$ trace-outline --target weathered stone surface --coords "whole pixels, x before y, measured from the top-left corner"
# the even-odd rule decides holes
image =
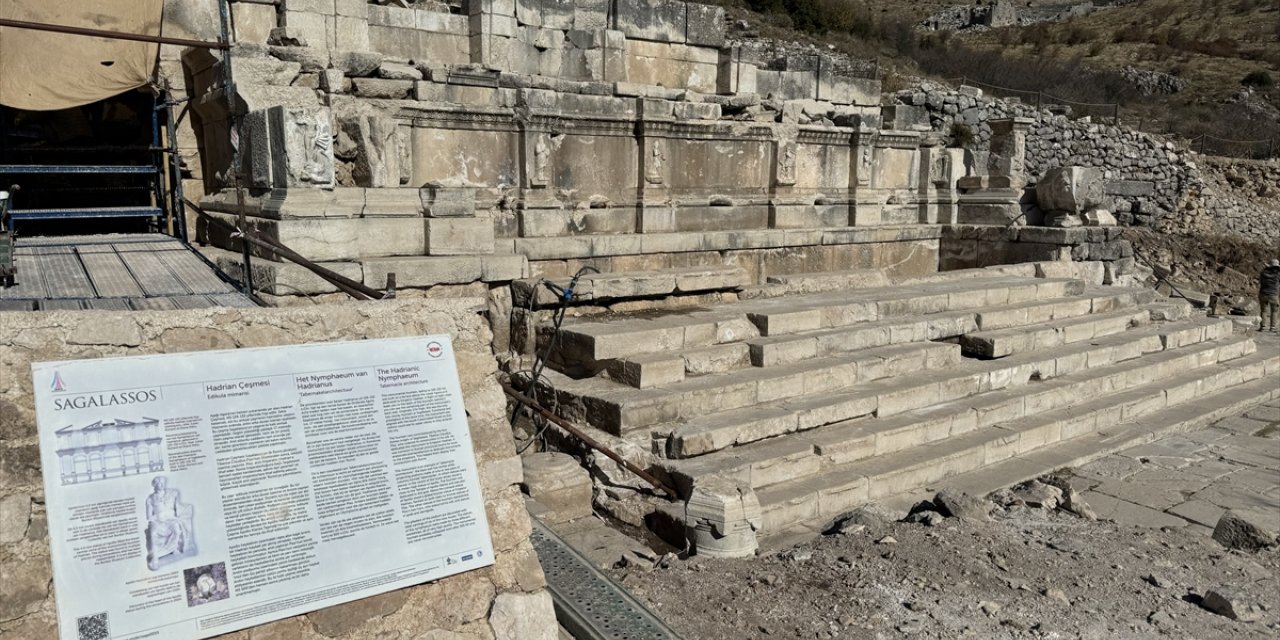
[[[95,325],[80,325],[67,339],[68,344],[85,345],[105,345],[131,347],[137,346],[141,343],[142,335],[137,323],[128,318],[112,318]]]
[[[1036,194],[1038,203],[1041,209],[1047,212],[1066,212],[1076,214],[1082,214],[1098,207],[1103,203],[1102,174],[1097,168],[1069,166],[1050,169],[1036,185]]]
[[[989,521],[992,504],[988,501],[961,492],[950,490],[944,490],[937,493],[933,501],[943,515],[973,521]]]
[[[34,557],[24,559],[6,558],[4,562],[0,562],[0,622],[6,622],[34,612],[42,606],[49,595],[52,577],[48,557]]]
[[[1062,490],[1057,487],[1045,484],[1035,479],[1019,486],[1013,490],[1013,497],[1029,506],[1047,509],[1055,509],[1060,504],[1062,497]]]
[[[1229,548],[1248,550],[1255,550],[1271,546],[1277,542],[1277,524],[1280,524],[1280,518],[1274,513],[1260,513],[1229,510],[1220,517],[1214,529],[1212,536],[1214,540]]]
[[[496,640],[556,640],[558,635],[554,609],[551,596],[545,590],[529,594],[505,593],[497,597],[488,618]]]
[[[19,541],[26,535],[31,515],[31,496],[22,492],[0,498],[0,545]]]
[[[546,452],[524,455],[522,459],[524,470],[523,486],[530,497],[547,509],[543,519],[553,524],[591,515],[593,487],[589,473],[571,456],[561,453]]]
[[[1104,226],[1116,226],[1118,222],[1112,213],[1105,209],[1092,209],[1083,215],[1084,225],[1093,227]]]
[[[1205,594],[1202,604],[1208,610],[1226,617],[1244,622],[1254,621],[1261,617],[1263,611],[1254,601],[1241,591],[1228,587],[1220,587]]]
[[[306,614],[317,632],[327,637],[336,638],[349,634],[359,628],[369,620],[393,614],[403,606],[407,600],[406,590],[399,590],[323,609]]]
[[[698,481],[685,507],[685,521],[695,553],[710,557],[751,557],[757,549],[756,530],[760,528],[762,521],[759,501],[751,488],[723,478],[713,477]]]

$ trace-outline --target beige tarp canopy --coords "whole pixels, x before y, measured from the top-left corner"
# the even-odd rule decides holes
[[[155,71],[159,45],[155,44],[14,28],[0,27],[0,105],[21,109],[45,111],[70,108],[98,101],[149,84]],[[0,18],[157,36],[161,34],[164,0],[0,0]]]

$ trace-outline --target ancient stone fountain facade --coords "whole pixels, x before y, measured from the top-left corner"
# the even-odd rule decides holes
[[[825,56],[770,59],[756,49],[726,45],[722,8],[662,0],[622,0],[616,3],[551,0],[474,0],[457,6],[421,2],[409,8],[355,0],[282,0],[278,4],[234,3],[238,44],[230,56],[235,109],[227,109],[223,63],[208,53],[191,52],[184,59],[200,131],[206,208],[233,222],[241,209],[231,167],[238,139],[243,203],[249,226],[338,272],[380,288],[394,272],[399,286],[417,288],[567,275],[586,263],[608,272],[733,264],[755,282],[776,273],[868,268],[915,274],[935,271],[940,228],[929,223],[957,221],[959,194],[954,185],[967,172],[962,150],[946,148],[922,126],[882,118],[878,80],[844,76],[837,60]],[[263,251],[254,264],[257,282],[271,293],[325,293],[334,289],[308,273]],[[240,270],[239,243],[215,227],[200,225],[211,256],[232,274]],[[242,119],[239,136],[230,135],[234,120]]]

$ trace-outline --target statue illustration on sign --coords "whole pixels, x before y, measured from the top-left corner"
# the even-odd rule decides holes
[[[147,558],[148,567],[154,571],[174,561],[194,555],[197,551],[194,532],[194,506],[182,503],[179,491],[168,487],[168,479],[164,476],[157,476],[152,481],[153,492],[145,500],[147,524],[146,530]]]

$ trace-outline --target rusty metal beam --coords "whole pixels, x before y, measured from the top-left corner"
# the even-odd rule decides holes
[[[659,479],[624,458],[601,443],[592,438],[566,420],[556,415],[533,399],[517,391],[507,381],[498,381],[508,396],[531,409],[543,417],[552,422],[591,448],[602,453],[629,471],[663,492],[671,499],[679,500],[678,494]]]

